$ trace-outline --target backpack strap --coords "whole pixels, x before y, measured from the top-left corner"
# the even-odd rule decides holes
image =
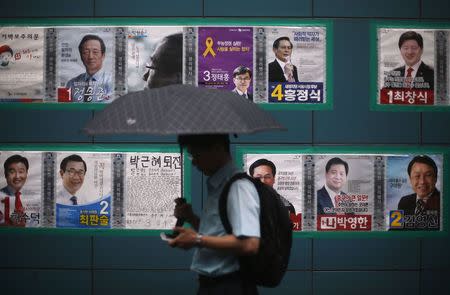
[[[248,175],[248,174],[244,172],[239,172],[241,173],[237,173],[231,177],[225,185],[220,196],[219,201],[219,213],[221,221],[227,233],[230,234],[232,233],[232,228],[230,223],[229,220],[227,212],[227,203],[229,191],[231,186],[236,180],[243,179],[247,179],[254,183],[254,182],[253,178]]]

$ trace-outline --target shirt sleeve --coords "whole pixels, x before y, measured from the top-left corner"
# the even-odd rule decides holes
[[[259,220],[260,212],[260,205],[259,196],[255,187],[249,180],[241,179],[234,182],[231,186],[229,192],[227,204],[227,211],[229,220],[233,230],[233,234],[238,237],[244,236],[247,237],[260,237],[260,224]]]

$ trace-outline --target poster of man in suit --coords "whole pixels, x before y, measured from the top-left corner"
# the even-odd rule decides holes
[[[379,100],[379,104],[414,105],[433,105],[435,94],[435,34],[434,30],[418,29],[380,29],[378,32],[378,78]]]
[[[416,154],[412,155],[408,155],[388,156],[386,162],[386,214],[387,228],[390,230],[442,230],[442,202],[444,197],[443,192],[443,171],[442,169],[443,159],[442,155],[436,154]]]
[[[325,97],[325,93],[326,61],[325,57],[326,39],[326,32],[324,28],[316,27],[283,28],[275,27],[268,27],[265,29],[266,35],[266,50],[268,93],[268,101],[272,103],[324,103]]]
[[[328,155],[315,155],[315,176],[314,174],[316,193],[317,231],[334,231],[338,230],[343,231],[370,231],[372,228],[372,220],[374,213],[374,157],[367,155]]]
[[[0,189],[0,226],[38,227],[42,226],[42,199],[41,187],[42,183],[41,179],[42,157],[40,152],[22,151],[1,151],[0,154]]]

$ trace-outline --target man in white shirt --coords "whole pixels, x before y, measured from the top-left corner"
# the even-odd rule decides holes
[[[58,193],[56,201],[57,204],[70,205],[79,205],[88,202],[84,197],[77,195],[77,193],[83,184],[87,168],[85,161],[78,155],[73,154],[67,157],[62,160],[60,166],[60,175],[62,179],[63,189]]]

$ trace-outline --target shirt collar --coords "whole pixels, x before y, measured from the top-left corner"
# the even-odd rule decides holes
[[[85,75],[84,77],[85,81],[89,81],[91,79],[95,81],[99,81],[103,75],[105,70],[101,69],[100,70],[93,74],[92,76],[90,75],[86,72],[85,71]]]
[[[425,202],[426,203],[431,197],[434,193],[435,193],[436,189],[434,190],[429,194],[423,198],[419,198],[419,197],[416,193],[416,203],[419,199]]]
[[[413,68],[414,72],[413,70],[414,77],[416,73],[417,73],[418,69],[421,66],[419,65],[423,62],[420,60],[410,68]],[[405,65],[405,76],[407,73],[407,69],[411,67],[407,65]]]
[[[287,63],[289,63],[289,60],[288,62],[284,62],[277,58],[276,59],[276,60],[279,64],[283,70],[284,72],[284,68]]]

